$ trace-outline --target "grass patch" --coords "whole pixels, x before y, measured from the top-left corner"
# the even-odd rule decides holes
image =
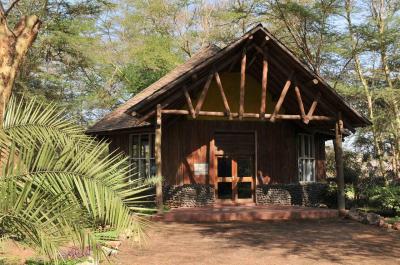
[[[42,260],[27,260],[25,264],[28,265],[48,265],[53,264]],[[67,260],[59,262],[60,265],[75,265],[84,261],[86,260],[84,259],[76,259],[72,260]]]
[[[396,217],[392,217],[387,219],[387,223],[392,224],[397,223],[395,222],[400,222],[400,216],[394,216]]]
[[[365,206],[363,207],[358,207],[357,210],[358,210],[369,213],[375,213],[380,215],[384,217],[393,218],[391,217],[396,217],[396,212],[393,210],[388,210],[382,209],[378,207],[370,206]]]

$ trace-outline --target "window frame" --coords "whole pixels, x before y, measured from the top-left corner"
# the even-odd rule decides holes
[[[145,132],[141,133],[135,133],[129,134],[129,161],[131,169],[131,180],[141,178],[143,179],[151,177],[155,175],[155,148],[154,150],[155,133],[151,132]],[[142,147],[142,139],[147,137],[148,141],[148,152],[145,151],[143,156]],[[138,137],[137,148],[137,154],[133,154],[134,137]],[[145,168],[144,170],[144,174],[142,177],[142,164]],[[136,168],[133,167],[136,161]],[[151,169],[153,165],[154,169]]]
[[[315,139],[314,134],[301,133],[297,135],[297,158],[298,178],[299,183],[312,183],[316,182],[316,160]],[[312,172],[309,177],[307,169]]]

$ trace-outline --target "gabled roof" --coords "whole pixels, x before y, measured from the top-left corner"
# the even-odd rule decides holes
[[[128,110],[140,102],[158,91],[185,74],[198,65],[216,54],[221,49],[214,45],[209,45],[201,50],[184,63],[180,65],[154,83],[135,95],[126,102],[113,111],[108,114],[86,131],[90,133],[95,132],[110,131],[135,127],[137,119],[128,113]],[[147,124],[143,123],[142,126]]]
[[[291,64],[304,76],[310,79],[317,79],[321,87],[320,91],[327,100],[335,102],[335,106],[342,111],[346,122],[353,127],[358,127],[370,125],[370,121],[360,114],[354,109],[332,88],[320,77],[312,71],[303,63],[283,44],[278,40],[260,24],[221,50],[218,46],[211,45],[201,50],[187,61],[173,70],[162,78],[137,94],[125,103],[104,117],[88,130],[88,133],[96,133],[126,129],[134,127],[146,125],[147,123],[137,124],[137,119],[130,114],[134,111],[143,114],[155,105],[155,99],[168,96],[175,92],[177,88],[182,87],[183,84],[193,82],[192,76],[206,76],[215,64],[226,60],[241,51],[241,48],[249,41],[249,37],[255,35],[262,35],[263,39],[267,38],[276,51],[287,57]]]

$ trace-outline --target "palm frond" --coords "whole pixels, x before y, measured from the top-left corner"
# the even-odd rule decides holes
[[[61,148],[68,143],[73,142],[77,148],[82,144],[88,146],[95,140],[85,135],[84,130],[78,125],[53,103],[49,104],[45,104],[35,99],[27,101],[23,98],[19,100],[15,97],[12,97],[7,106],[3,122],[3,129],[5,133],[17,143],[21,145],[26,144],[31,144],[40,145],[43,143],[50,143]]]
[[[88,247],[92,250],[96,258],[100,258],[101,254],[102,231],[106,228],[114,233],[130,233],[135,239],[143,239],[144,234],[143,230],[149,225],[148,221],[137,214],[152,209],[144,206],[144,201],[154,196],[148,192],[154,180],[146,182],[142,180],[128,181],[131,177],[127,159],[117,154],[108,154],[108,146],[104,143],[100,143],[85,135],[82,129],[66,119],[66,116],[53,105],[45,105],[33,100],[27,102],[13,98],[8,106],[4,121],[4,130],[0,132],[1,169],[0,184],[0,222],[5,222],[19,232],[33,245],[40,249],[56,262],[59,257],[58,248],[70,240],[83,248]]]

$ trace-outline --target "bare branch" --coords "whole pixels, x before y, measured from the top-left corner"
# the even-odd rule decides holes
[[[0,2],[0,15],[1,17],[5,17],[5,12],[4,7],[1,1]]]
[[[20,0],[16,0],[12,1],[10,5],[6,11],[4,13],[5,18],[8,14],[15,6]],[[3,9],[4,11],[4,8]]]

